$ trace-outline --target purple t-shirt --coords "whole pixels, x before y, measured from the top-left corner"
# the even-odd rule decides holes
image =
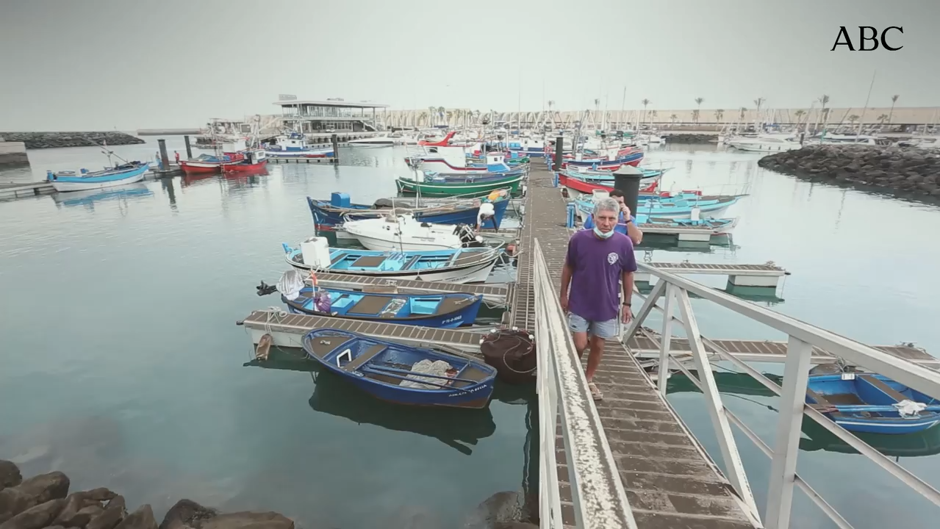
[[[572,268],[572,276],[569,293],[569,311],[589,321],[600,322],[618,318],[620,314],[620,280],[623,272],[633,272],[637,270],[632,241],[625,234],[615,233],[608,239],[599,239],[592,230],[580,230],[569,239],[566,262]]]

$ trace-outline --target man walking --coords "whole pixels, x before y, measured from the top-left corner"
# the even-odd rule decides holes
[[[592,380],[601,360],[605,340],[612,339],[619,335],[620,323],[628,323],[632,317],[631,307],[634,282],[633,274],[637,269],[631,239],[615,230],[621,208],[615,199],[605,198],[596,202],[593,213],[594,229],[577,231],[569,240],[566,261],[562,272],[560,302],[562,309],[568,312],[568,321],[579,356],[590,345],[590,350],[585,375],[595,402],[602,400],[602,394]],[[622,283],[623,301],[619,296]]]

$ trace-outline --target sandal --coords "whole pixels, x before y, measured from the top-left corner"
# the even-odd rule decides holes
[[[589,382],[589,389],[591,393],[592,397],[595,402],[603,401],[603,394],[593,382]]]

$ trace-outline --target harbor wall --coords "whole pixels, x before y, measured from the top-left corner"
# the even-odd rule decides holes
[[[135,136],[121,132],[113,131],[106,132],[0,132],[0,136],[11,142],[23,142],[28,150],[29,149],[99,146],[105,143],[109,145],[118,145],[141,144],[146,142]]]
[[[0,166],[28,165],[29,162],[24,142],[10,141],[5,141],[0,137]]]
[[[885,192],[932,201],[940,199],[940,156],[919,148],[882,147],[851,145],[821,145],[802,148],[770,155],[759,160],[758,166],[807,180],[854,186],[861,189],[884,193]]]

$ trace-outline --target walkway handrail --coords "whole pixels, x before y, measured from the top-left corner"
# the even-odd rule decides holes
[[[630,339],[655,308],[663,313],[660,347],[658,390],[665,396],[667,376],[671,365],[683,371],[703,392],[725,463],[729,479],[757,516],[756,508],[729,424],[734,424],[772,460],[765,521],[767,529],[783,529],[789,527],[794,486],[799,486],[816,505],[840,528],[851,528],[850,524],[796,473],[796,467],[803,416],[806,415],[933,503],[940,505],[939,491],[805,403],[811,356],[815,346],[869,371],[880,374],[931,396],[940,396],[940,373],[796,319],[739,299],[725,293],[646,264],[638,264],[639,270],[659,279],[624,335],[625,342]],[[691,293],[787,334],[788,341],[782,388],[712,341],[702,336],[690,303]],[[768,446],[723,404],[711,368],[706,345],[723,360],[728,360],[782,398],[773,446]],[[682,363],[671,359],[672,325],[682,325],[686,333],[698,377],[694,376]],[[661,296],[665,296],[664,308],[656,305]],[[681,318],[672,316],[677,307]]]
[[[636,529],[636,524],[614,459],[593,400],[553,285],[559,278],[552,278],[537,238],[533,243],[533,285],[535,295],[536,335],[538,362],[537,390],[539,394],[540,462],[540,520],[543,527],[559,529],[563,526],[556,462],[556,434],[557,418],[561,416],[561,428],[577,527],[588,529]]]

